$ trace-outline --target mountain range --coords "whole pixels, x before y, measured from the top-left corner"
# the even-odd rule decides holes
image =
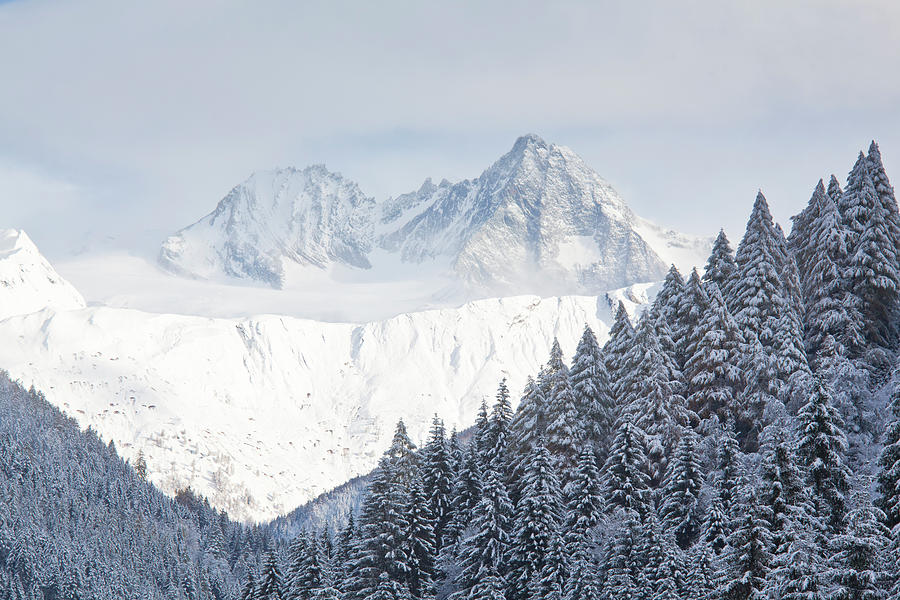
[[[379,202],[363,193],[357,184],[319,164],[301,170],[290,168],[255,173],[221,200],[213,212],[168,238],[161,247],[159,263],[176,274],[205,279],[231,277],[250,280],[277,288],[289,287],[302,280],[304,269],[370,271],[369,277],[390,278],[399,269],[442,273],[447,279],[442,295],[459,290],[466,299],[512,294],[594,294],[636,283],[661,280],[672,261],[684,269],[703,263],[712,241],[667,230],[635,215],[613,188],[570,149],[529,135],[519,138],[510,150],[476,178],[457,182],[426,180],[418,190]]]

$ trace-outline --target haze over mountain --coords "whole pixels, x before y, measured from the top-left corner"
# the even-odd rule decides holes
[[[571,150],[529,134],[518,139],[510,151],[474,179],[454,183],[425,181],[419,190],[380,202],[364,194],[356,184],[320,165],[256,173],[232,190],[208,216],[168,238],[161,248],[160,263],[172,272],[197,278],[218,280],[227,277],[251,280],[278,288],[301,286],[312,270],[327,270],[337,279],[393,280],[399,277],[438,276],[443,285],[434,291],[436,298],[455,293],[461,299],[525,293],[548,295],[596,293],[641,282],[660,280],[672,262],[685,269],[702,264],[712,240],[688,236],[664,229],[634,214],[612,187]]]

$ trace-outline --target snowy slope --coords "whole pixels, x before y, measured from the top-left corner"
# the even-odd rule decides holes
[[[590,293],[661,279],[672,262],[685,271],[704,262],[713,241],[668,231],[633,214],[615,190],[571,150],[530,135],[519,138],[511,150],[476,178],[456,183],[426,181],[417,191],[378,203],[364,196],[356,185],[318,165],[301,171],[290,169],[255,174],[221,201],[213,213],[167,239],[160,252],[160,264],[175,273],[208,279],[229,276],[258,281],[278,288],[305,285],[303,271],[290,278],[292,265],[325,270],[341,267],[367,272],[366,281],[394,279],[398,263],[444,274],[451,282],[437,296],[462,288],[465,298],[531,293],[543,295]],[[342,281],[354,275],[341,271]]]
[[[389,441],[395,421],[403,416],[415,441],[424,440],[432,415],[438,413],[451,426],[470,426],[482,397],[492,397],[499,379],[506,377],[516,395],[547,356],[554,335],[570,355],[586,322],[604,339],[612,318],[608,297],[539,298],[526,296],[472,302],[459,308],[420,312],[362,325],[327,323],[276,316],[241,319],[220,319],[156,314],[102,307],[58,312],[50,310],[0,321],[0,366],[22,382],[42,390],[49,400],[114,443],[126,457],[134,458],[140,448],[146,455],[152,479],[168,492],[189,484],[237,518],[260,520],[276,516],[373,467]],[[623,296],[645,302],[646,285]]]
[[[78,291],[59,275],[44,257],[24,231],[12,229],[0,230],[0,319],[15,315],[31,313],[48,307],[60,310],[83,308],[86,303]]]

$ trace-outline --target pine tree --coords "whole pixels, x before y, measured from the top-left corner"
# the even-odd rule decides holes
[[[832,541],[833,548],[831,578],[835,588],[831,597],[835,600],[879,600],[885,597],[880,584],[884,577],[881,568],[881,554],[887,544],[887,531],[879,521],[876,510],[866,496],[857,500],[857,505],[847,516],[847,532],[837,536]]]
[[[584,440],[584,417],[580,412],[578,403],[570,382],[568,369],[558,369],[550,376],[549,411],[551,416],[546,435],[547,448],[550,453],[554,468],[564,486],[574,477],[575,465],[579,448]]]
[[[894,248],[900,247],[900,215],[895,194],[886,173],[878,145],[872,140],[866,158],[868,170],[871,175],[876,192],[887,215],[889,237]]]
[[[283,581],[281,573],[277,563],[277,558],[274,552],[270,551],[267,556],[260,579],[257,597],[258,600],[285,600],[283,588]]]
[[[488,438],[489,434],[489,427],[488,410],[486,400],[482,397],[476,420],[473,441],[478,451],[480,457],[486,457],[488,450],[489,442]]]
[[[730,289],[733,284],[737,270],[733,251],[723,230],[720,231],[713,245],[712,250],[706,265],[702,281],[706,283],[712,282],[716,284],[725,299],[730,297]],[[733,311],[733,307],[729,306],[729,312]]]
[[[604,489],[606,498],[606,511],[611,512],[618,508],[631,510],[641,515],[646,515],[652,507],[652,501],[649,485],[650,478],[647,473],[644,433],[628,420],[619,422],[618,431],[610,450],[603,472]]]
[[[358,545],[353,550],[354,560],[350,567],[351,574],[348,586],[355,597],[361,600],[377,592],[385,576],[393,584],[401,584],[408,580],[410,569],[410,558],[406,553],[409,547],[407,537],[409,529],[408,515],[409,487],[418,477],[413,448],[401,420],[398,426],[391,446],[381,459],[374,473],[363,506],[360,520]]]
[[[242,589],[240,597],[241,600],[256,600],[257,596],[256,591],[257,591],[255,578],[252,571],[248,572],[246,581]]]
[[[626,354],[631,346],[634,335],[634,330],[624,305],[620,300],[618,305],[613,324],[610,330],[608,339],[603,348],[603,353],[606,369],[612,383],[611,391],[614,398],[621,402],[622,394],[620,384],[627,372],[624,363]]]
[[[471,600],[505,600],[505,583],[501,577],[496,573],[488,570],[480,577],[472,589],[467,598]]]
[[[891,420],[887,427],[884,437],[884,445],[878,460],[877,493],[876,504],[885,516],[885,525],[891,530],[900,526],[900,380],[894,379],[890,400]]]
[[[861,153],[850,174],[839,206],[848,234],[848,250],[851,279],[849,288],[857,296],[864,321],[864,331],[868,342],[883,345],[888,342],[889,330],[888,321],[894,311],[900,289],[900,276],[897,269],[897,252],[893,237],[891,212],[883,203],[875,187],[865,155]]]
[[[404,583],[414,598],[425,598],[433,596],[434,590],[436,552],[433,519],[427,498],[423,492],[421,484],[417,479],[410,484],[406,506],[405,520],[407,524],[403,544],[403,554],[407,561]]]
[[[605,562],[607,566],[606,579],[602,588],[602,598],[629,600],[638,600],[645,597],[644,593],[648,588],[644,570],[646,559],[642,554],[646,536],[641,523],[641,516],[633,510],[619,508],[616,513],[614,521],[617,525],[614,530],[611,543],[606,552]]]
[[[808,485],[812,488],[817,514],[825,515],[831,531],[841,531],[846,513],[846,504],[845,495],[849,488],[849,472],[843,461],[846,444],[841,417],[834,407],[830,395],[821,381],[817,381],[808,403],[798,413],[798,456],[807,470]]]
[[[767,598],[767,580],[772,559],[767,529],[755,497],[751,495],[744,507],[744,514],[734,532],[729,539],[729,548],[725,563],[725,570],[721,576],[723,600],[762,600]]]
[[[514,454],[511,458],[513,471],[512,478],[520,477],[522,473],[522,463],[536,443],[538,438],[544,435],[548,411],[548,401],[537,382],[529,376],[523,396],[510,424],[512,433]]]
[[[662,504],[660,508],[660,515],[668,530],[672,532],[679,547],[685,550],[692,544],[700,532],[702,521],[700,509],[700,494],[703,483],[701,468],[697,454],[697,437],[690,431],[686,431],[682,436],[671,467],[664,483]]]
[[[694,269],[684,286],[682,293],[679,299],[676,324],[673,328],[675,337],[678,341],[676,344],[679,367],[683,367],[689,358],[695,353],[698,342],[698,326],[709,305],[709,300],[703,286],[698,271]]]
[[[466,598],[473,594],[481,581],[487,576],[503,577],[509,568],[513,506],[508,496],[505,483],[492,466],[485,469],[482,485],[482,495],[474,511],[471,529],[472,533],[462,542],[459,559],[460,571],[456,578],[458,589],[454,597]]]
[[[451,505],[452,517],[445,529],[445,535],[444,546],[451,546],[459,541],[461,535],[471,520],[472,513],[481,495],[481,488],[480,475],[482,467],[474,439],[467,448],[460,468],[457,473],[453,486]]]
[[[532,579],[538,575],[542,580],[551,574],[545,573],[545,565],[552,566],[561,562],[560,530],[562,515],[562,502],[559,482],[553,469],[549,454],[540,440],[530,454],[522,488],[522,495],[515,509],[514,534],[511,551],[511,569],[509,579],[513,598],[520,599],[529,598],[529,593],[534,585]]]
[[[707,511],[703,526],[704,536],[704,541],[710,550],[717,554],[721,553],[727,544],[727,539],[730,532],[729,521],[724,508],[720,490],[716,488],[717,493],[713,496]]]
[[[664,281],[651,306],[650,310],[654,320],[662,320],[671,323],[676,323],[680,300],[684,289],[684,279],[676,267],[672,265],[669,270]]]
[[[742,457],[735,434],[733,424],[729,422],[722,430],[718,444],[717,467],[719,472],[718,487],[720,500],[728,522],[730,532],[731,524],[738,515],[739,499],[743,492],[741,482],[743,474],[741,461]]]
[[[485,458],[485,463],[493,466],[504,479],[507,477],[509,468],[508,461],[508,449],[511,443],[511,424],[513,416],[510,400],[510,394],[504,378],[499,384],[495,402],[489,418],[488,453]]]
[[[772,426],[763,445],[761,475],[762,484],[759,498],[761,505],[765,510],[772,546],[776,553],[780,555],[785,554],[800,523],[804,522],[807,508],[804,502],[802,476],[796,463],[792,449],[794,442],[790,439],[786,430],[778,426]]]
[[[579,417],[583,425],[583,440],[594,447],[599,456],[608,443],[617,414],[617,408],[611,393],[609,377],[598,342],[590,327],[586,326],[574,355],[570,373],[571,384]]]
[[[843,190],[836,176],[832,174],[829,183],[827,190],[828,195],[839,208],[843,206]]]
[[[314,540],[310,539],[302,533],[291,544],[288,557],[289,568],[284,583],[285,597],[291,600],[310,600],[316,591],[324,587],[323,574],[320,552]]]
[[[429,440],[423,450],[422,463],[422,474],[424,493],[428,499],[430,511],[434,521],[434,539],[435,551],[439,553],[443,543],[445,530],[452,516],[451,505],[452,497],[453,473],[449,449],[445,435],[444,423],[435,415],[432,424]]]
[[[419,460],[416,448],[409,437],[404,423],[402,419],[398,421],[392,441],[386,455],[393,473],[404,485],[408,485],[414,478],[418,476]]]
[[[693,424],[697,416],[687,409],[686,403],[680,392],[680,382],[675,378],[679,375],[667,366],[659,345],[652,323],[649,319],[642,319],[635,333],[632,345],[625,358],[625,367],[629,374],[621,383],[620,401],[624,403],[623,415],[646,434],[650,474],[654,486],[659,485],[664,475],[670,457],[678,440],[682,428]]]
[[[706,294],[709,299],[709,306],[697,327],[695,334],[698,340],[695,352],[687,361],[684,371],[689,408],[695,412],[700,419],[706,420],[716,416],[722,424],[730,419],[745,420],[749,418],[747,407],[741,405],[740,401],[745,384],[741,367],[744,360],[745,344],[742,334],[729,312],[717,285],[712,281],[706,284]]]
[[[784,287],[780,277],[779,252],[777,248],[775,228],[765,197],[760,192],[757,196],[743,239],[738,247],[735,259],[737,271],[733,286],[729,291],[731,298],[728,303],[733,309],[735,320],[745,335],[753,333],[768,354],[774,345],[776,323],[781,313],[789,308],[790,304],[785,295]]]
[[[809,201],[812,218],[807,235],[808,246],[801,265],[803,276],[801,282],[806,300],[805,327],[806,345],[809,356],[818,357],[828,336],[840,341],[839,353],[843,354],[845,350],[851,355],[856,355],[864,342],[860,329],[861,323],[855,295],[843,286],[850,277],[846,271],[848,260],[847,236],[836,204],[826,193],[821,179]]]

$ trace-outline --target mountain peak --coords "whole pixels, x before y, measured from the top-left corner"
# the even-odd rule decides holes
[[[526,149],[536,147],[545,149],[549,147],[549,144],[541,137],[535,134],[530,133],[520,136],[514,143],[512,150],[513,153],[521,153]]]
[[[37,247],[24,231],[15,229],[0,230],[0,308],[0,320],[13,315],[33,313],[47,308],[58,310],[69,310],[82,308],[86,306],[84,299],[71,284],[61,277],[39,251]]]

